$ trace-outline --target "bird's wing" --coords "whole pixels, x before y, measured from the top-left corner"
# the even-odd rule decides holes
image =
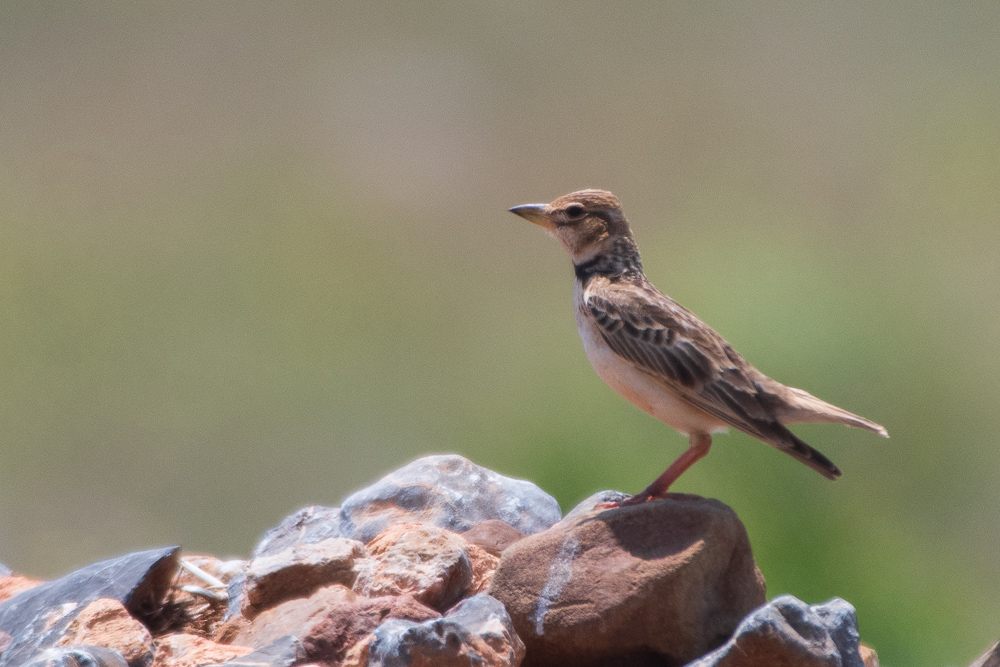
[[[728,424],[777,448],[831,479],[839,477],[842,473],[828,458],[799,439],[777,419],[783,400],[775,390],[780,386],[744,360],[721,336],[691,313],[647,283],[641,285],[592,280],[584,293],[584,306],[600,328],[601,335],[615,353],[655,379],[681,399]]]

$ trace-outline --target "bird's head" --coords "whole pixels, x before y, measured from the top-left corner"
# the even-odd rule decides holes
[[[616,239],[626,238],[632,240],[632,235],[618,199],[611,192],[595,189],[586,189],[564,195],[547,204],[529,204],[512,207],[510,211],[546,229],[561,242],[575,262],[584,261],[604,251],[613,244]]]

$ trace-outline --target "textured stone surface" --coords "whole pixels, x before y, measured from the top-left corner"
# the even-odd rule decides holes
[[[370,597],[410,593],[421,603],[439,611],[444,611],[463,597],[472,583],[473,571],[466,543],[459,535],[432,525],[395,524],[369,543],[370,559],[359,566],[358,575],[354,585],[355,592]]]
[[[969,667],[1000,667],[1000,643],[995,644],[974,662]]]
[[[860,645],[859,650],[860,655],[863,661],[864,667],[879,667],[879,662],[877,654],[872,648],[864,645]],[[995,666],[983,666],[986,667],[1000,667],[1000,663]]]
[[[54,646],[69,625],[89,602],[102,598],[109,598],[120,601],[132,616],[142,621],[159,611],[177,568],[177,547],[139,552],[90,565],[56,580],[39,585],[0,604],[0,631],[12,635],[11,644],[0,657],[0,667],[20,667],[42,650]]]
[[[216,665],[252,652],[250,648],[218,644],[201,636],[185,634],[173,634],[159,638],[156,643],[156,653],[152,667],[205,667],[209,665]]]
[[[330,538],[341,537],[340,528],[340,509],[317,506],[311,506],[299,510],[286,518],[277,526],[268,530],[262,537],[255,548],[252,558],[262,558],[275,555],[298,545],[314,544]],[[227,621],[238,617],[242,612],[244,597],[243,592],[246,577],[244,572],[230,579],[228,588],[229,604],[224,616]]]
[[[467,544],[467,552],[472,565],[472,580],[465,595],[469,596],[487,592],[491,585],[499,564],[500,558],[473,544]]]
[[[503,550],[524,537],[523,533],[503,521],[495,520],[487,520],[462,533],[462,537],[469,543],[478,546],[494,556],[500,556]]]
[[[306,650],[296,637],[289,635],[280,638],[268,645],[245,655],[222,663],[217,667],[294,667],[298,665],[303,665],[306,659]]]
[[[124,658],[116,651],[104,647],[94,646],[71,646],[73,647],[51,648],[43,651],[27,664],[21,663],[17,667],[128,667]]]
[[[524,646],[514,631],[510,618],[501,603],[488,595],[477,595],[460,603],[444,617],[419,623],[393,619],[382,623],[370,637],[352,651],[347,664],[361,665],[366,663],[370,667],[517,667],[524,657]]]
[[[153,648],[152,637],[145,626],[133,618],[119,601],[107,598],[101,598],[86,605],[72,621],[56,644],[58,646],[91,645],[113,649],[122,655],[130,667],[146,667],[153,660]]]
[[[24,591],[31,589],[43,583],[42,581],[16,575],[9,575],[7,576],[0,576],[0,603],[5,601]]]
[[[855,610],[850,604],[836,597],[824,604],[810,606],[790,595],[783,595],[755,610],[741,622],[733,637],[718,649],[691,663],[688,667],[864,667],[864,661],[860,654]]]
[[[293,598],[306,597],[319,588],[338,583],[351,588],[357,577],[355,561],[368,556],[368,551],[362,542],[344,538],[329,538],[315,543],[295,544],[279,552],[252,558],[247,568],[243,590],[244,600],[242,607],[244,616],[251,618],[261,611]]]
[[[307,660],[337,664],[351,646],[370,633],[387,618],[398,618],[420,621],[439,616],[436,612],[422,605],[409,596],[369,598],[361,597],[340,584],[318,590],[308,598],[289,601],[263,612],[231,638],[232,643],[260,649],[286,635],[293,635],[301,641],[306,650]]]
[[[526,665],[586,665],[615,660],[631,665],[684,664],[723,644],[747,613],[765,602],[763,578],[754,563],[745,529],[731,509],[719,501],[672,493],[668,498],[635,506],[579,514],[540,534],[528,536],[504,551],[490,593],[507,607],[519,636],[527,646]]]
[[[560,520],[561,515],[558,502],[531,482],[507,478],[456,455],[438,455],[421,458],[388,475],[373,485],[350,496],[341,505],[340,535],[368,542],[394,523],[414,523],[433,524],[451,531],[461,533],[486,520],[501,520],[525,534],[540,532]]]

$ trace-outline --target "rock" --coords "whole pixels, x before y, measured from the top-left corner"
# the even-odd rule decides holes
[[[253,558],[261,558],[278,554],[297,545],[314,544],[330,538],[340,537],[340,509],[317,506],[311,506],[299,510],[286,518],[277,526],[268,530],[257,544],[253,553]],[[229,604],[223,619],[227,621],[235,618],[241,614],[244,599],[243,592],[245,581],[245,573],[241,573],[229,580]]]
[[[442,612],[457,602],[466,594],[472,582],[473,569],[467,550],[467,544],[459,535],[432,525],[394,524],[369,543],[369,548],[372,558],[361,564],[354,586],[355,592],[370,597],[411,593],[420,603]]]
[[[393,667],[400,665],[415,667],[518,667],[524,656],[524,646],[514,631],[510,617],[500,602],[487,595],[477,595],[460,603],[446,617],[421,623],[392,619],[381,624],[369,638],[353,651],[350,662],[376,667]],[[366,657],[368,663],[361,663]]]
[[[494,556],[500,556],[503,550],[524,537],[524,533],[499,520],[492,519],[483,522],[462,533],[462,537],[469,543],[478,546]]]
[[[456,455],[438,455],[421,458],[388,475],[373,485],[350,496],[342,503],[340,515],[340,535],[368,542],[392,525],[398,523],[415,523],[432,524],[459,534],[478,524],[491,519],[503,521],[523,533],[532,534],[547,528],[560,520],[560,510],[556,500],[530,482],[507,478]]]
[[[319,588],[338,583],[351,588],[357,577],[355,561],[368,556],[368,551],[360,541],[342,538],[329,538],[316,543],[294,544],[277,553],[254,557],[247,567],[243,592],[244,598],[242,607],[244,616],[251,618],[259,612],[290,599],[308,596]]]
[[[303,664],[306,659],[306,652],[300,641],[293,636],[289,635],[280,638],[269,645],[240,657],[222,663],[217,667],[292,667]]]
[[[340,528],[340,508],[330,508],[319,506],[311,506],[299,510],[286,518],[277,526],[267,531],[258,543],[253,553],[254,558],[277,554],[297,545],[318,543],[330,538],[341,537]]]
[[[371,632],[386,619],[393,618],[421,621],[437,617],[437,613],[419,603],[411,596],[363,598],[340,584],[317,590],[310,598],[291,600],[261,613],[231,638],[233,644],[260,649],[286,635],[293,635],[301,641],[306,651],[307,659],[323,663],[338,664],[349,648]]]
[[[222,645],[197,635],[181,634],[172,634],[159,638],[156,643],[156,650],[153,667],[204,667],[208,665],[215,665],[251,653],[252,649],[240,646]]]
[[[996,643],[980,657],[969,666],[971,667],[1000,667],[1000,643]]]
[[[42,581],[16,575],[9,575],[5,576],[0,576],[0,603],[1,603],[17,595],[22,592],[35,587],[43,583]]]
[[[53,581],[38,585],[0,604],[0,630],[14,637],[11,644],[0,656],[0,667],[13,667],[23,665],[41,651],[56,644],[70,624],[87,604],[101,598],[110,598],[121,602],[133,618],[145,623],[159,612],[177,568],[178,549],[174,547],[140,552],[93,564]]]
[[[12,573],[11,569],[4,564],[0,562],[0,577],[10,576]]]
[[[752,612],[740,624],[732,638],[716,650],[691,663],[686,667],[864,667],[864,661],[860,654],[855,610],[850,604],[836,597],[824,604],[810,606],[790,595],[782,595]]]
[[[153,658],[153,648],[152,637],[145,626],[130,616],[122,603],[113,599],[101,598],[86,605],[72,621],[56,645],[61,646],[86,645],[110,648],[120,653],[130,667],[145,667],[151,663]]]
[[[74,646],[61,648],[51,648],[44,651],[37,656],[29,663],[19,667],[128,667],[124,657],[115,650],[97,646]]]
[[[474,595],[487,592],[492,583],[499,564],[500,558],[473,544],[467,544],[467,551],[472,567],[472,580],[465,595]]]
[[[731,509],[719,501],[683,494],[671,494],[668,498],[640,505],[576,515],[540,534],[528,536],[505,550],[489,593],[505,604],[520,638],[527,644],[526,665],[583,665],[615,660],[625,664],[683,664],[704,654],[726,641],[745,615],[765,601],[763,578],[754,562],[745,528]]]
[[[879,663],[877,653],[870,647],[863,645],[859,645],[859,652],[863,661],[864,667],[879,667]],[[1000,665],[998,665],[994,667],[1000,667]]]

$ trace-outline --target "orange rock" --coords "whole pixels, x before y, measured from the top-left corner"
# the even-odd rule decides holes
[[[10,575],[6,576],[0,576],[0,603],[24,591],[32,588],[44,582],[26,577],[15,575]]]
[[[879,663],[877,653],[872,648],[860,644],[859,649],[865,667],[879,667]]]
[[[212,641],[196,635],[184,634],[174,634],[159,638],[156,642],[156,651],[152,667],[201,667],[218,664],[251,653],[252,649],[247,647],[218,644]]]
[[[369,543],[368,548],[372,557],[366,562],[359,560],[358,575],[353,588],[355,592],[370,597],[411,593],[420,603],[443,612],[463,598],[468,592],[473,580],[473,570],[466,542],[457,534],[436,526],[400,523],[390,526]]]
[[[153,656],[153,644],[151,635],[144,625],[130,616],[123,604],[114,599],[102,598],[87,604],[73,620],[55,646],[90,645],[99,646],[117,650],[129,664],[147,664]]]

